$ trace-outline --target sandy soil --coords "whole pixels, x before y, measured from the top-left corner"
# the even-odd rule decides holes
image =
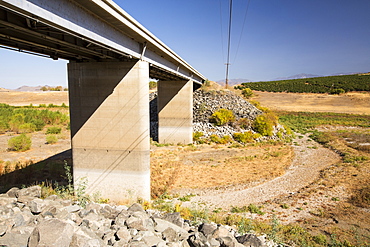
[[[43,91],[37,92],[18,92],[14,91],[6,92],[0,92],[0,103],[5,103],[10,105],[19,106],[23,106],[33,104],[33,105],[46,104],[62,105],[62,103],[69,105],[68,95],[68,91],[49,91],[41,92]]]
[[[197,191],[190,191],[193,192],[197,192],[198,196],[192,198],[192,202],[204,203],[214,208],[230,209],[231,206],[237,206],[239,207],[253,203],[254,204],[258,204],[284,196],[296,193],[297,191],[313,182],[318,176],[321,170],[332,165],[340,160],[339,155],[332,151],[323,147],[320,145],[309,140],[309,139],[306,135],[302,138],[297,138],[293,141],[297,144],[293,145],[295,156],[290,166],[283,175],[253,187],[245,189],[238,189],[231,187],[224,189]]]
[[[262,106],[268,107],[274,110],[295,111],[320,112],[333,112],[340,113],[363,114],[370,114],[370,92],[363,93],[353,92],[340,95],[317,94],[283,93],[276,93],[255,91],[256,97],[255,95],[252,99],[260,102]]]
[[[7,144],[9,139],[15,136],[15,135],[11,133],[0,135],[0,160],[13,162],[18,161],[25,161],[32,160],[33,162],[37,162],[48,158],[56,154],[61,153],[71,148],[70,132],[64,129],[61,134],[57,135],[59,141],[55,144],[47,144],[45,131],[36,132],[29,134],[32,140],[32,144],[31,149],[25,152],[16,152],[7,150]]]
[[[280,144],[269,144],[241,147],[231,147],[227,145],[205,145],[178,147],[164,147],[158,148],[152,147],[151,156],[151,169],[152,191],[153,197],[162,195],[164,192],[181,195],[189,193],[198,194],[206,194],[211,191],[220,192],[226,188],[232,188],[232,190],[239,190],[254,186],[273,179],[284,174],[289,167],[294,156],[293,148],[288,145]]]

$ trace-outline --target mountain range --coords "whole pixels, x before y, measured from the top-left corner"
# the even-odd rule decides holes
[[[281,77],[274,79],[277,80],[285,80],[298,79],[311,78],[318,77],[322,77],[322,75],[316,75],[312,74],[300,73],[302,74],[298,74],[287,77]]]
[[[15,89],[10,89],[0,88],[0,91],[9,91],[26,92],[37,92],[42,91],[43,86],[44,87],[49,88],[53,88],[57,86],[47,86],[49,85],[41,86],[30,86],[24,85]],[[65,87],[62,87],[62,91],[64,88]]]
[[[230,79],[228,80],[228,84],[231,86],[237,85],[242,83],[251,82],[252,82],[252,81],[248,79],[244,79],[239,78],[235,79]],[[225,84],[225,79],[221,80],[215,82],[218,83],[220,85],[224,86]]]

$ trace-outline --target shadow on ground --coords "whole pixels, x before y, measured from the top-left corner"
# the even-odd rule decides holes
[[[52,156],[44,160],[40,161],[36,163],[22,163],[18,162],[15,166],[15,170],[4,174],[0,176],[0,193],[6,193],[10,188],[15,187],[21,188],[37,184],[54,185],[67,185],[68,183],[65,166],[67,165],[70,169],[70,174],[73,175],[72,154],[71,149],[65,151]]]

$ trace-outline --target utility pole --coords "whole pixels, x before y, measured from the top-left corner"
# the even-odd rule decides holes
[[[227,90],[228,86],[228,78],[229,74],[230,56],[230,49],[231,37],[231,33],[232,15],[232,0],[230,0],[230,11],[229,20],[228,37],[228,52],[227,56],[226,71],[225,87]]]

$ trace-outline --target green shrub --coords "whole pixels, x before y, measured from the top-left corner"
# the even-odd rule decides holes
[[[261,208],[263,207],[259,206],[258,206],[254,204],[249,204],[248,207],[248,211],[251,213],[259,214],[260,215],[264,215],[265,213],[261,211]]]
[[[195,142],[199,142],[202,136],[204,135],[203,132],[202,132],[196,131],[198,132],[194,132],[193,135],[193,141]]]
[[[210,141],[214,143],[221,144],[225,144],[233,142],[232,138],[230,137],[232,136],[226,135],[222,137],[222,138],[214,134],[210,136]]]
[[[323,145],[327,145],[330,142],[336,139],[335,138],[335,137],[329,133],[325,132],[320,132],[316,130],[315,129],[309,137],[319,143]]]
[[[8,142],[8,149],[12,151],[25,151],[30,149],[32,144],[31,138],[28,136],[24,134],[21,134],[21,135],[14,137],[10,138]]]
[[[339,88],[335,89],[330,90],[330,92],[328,93],[333,94],[339,94],[337,95],[342,94],[346,92],[345,90],[341,88]]]
[[[41,119],[34,119],[30,122],[35,125],[36,129],[34,130],[38,131],[41,131],[45,126],[45,122]]]
[[[246,131],[248,132],[241,133],[237,132],[239,133],[234,133],[233,136],[234,140],[241,143],[246,144],[246,143],[250,143],[254,142],[254,134],[250,131]]]
[[[8,130],[9,126],[5,121],[0,121],[0,134],[4,133]]]
[[[19,132],[19,128],[24,122],[24,115],[22,114],[16,114],[12,116],[10,122],[9,121],[10,130],[18,133]]]
[[[253,124],[253,129],[257,132],[264,136],[272,136],[273,134],[274,126],[276,126],[278,122],[278,118],[274,113],[270,112],[258,115]]]
[[[242,91],[242,95],[246,98],[248,99],[253,96],[253,91],[249,88],[244,88]]]
[[[214,134],[213,133],[210,137],[210,140],[211,142],[219,144],[221,140],[221,139],[218,135]]]
[[[49,127],[46,132],[46,134],[60,134],[61,132],[61,128],[59,127],[52,126],[54,127]]]
[[[233,141],[234,140],[230,137],[232,136],[226,135],[222,137],[221,140],[221,144],[223,144],[232,143]]]
[[[313,241],[320,245],[325,246],[327,245],[327,241],[326,236],[322,234],[317,234],[319,235],[313,236]]]
[[[19,133],[31,133],[35,131],[36,129],[36,125],[32,123],[23,123],[25,124],[21,124],[19,127]]]
[[[232,213],[244,213],[249,211],[247,207],[247,206],[238,207],[236,206],[232,206],[231,210],[229,211]]]
[[[49,144],[54,144],[58,142],[58,139],[56,135],[50,134],[46,136],[46,143]]]
[[[149,84],[149,89],[151,90],[157,88],[157,82],[155,81],[150,81]]]
[[[218,111],[214,112],[210,118],[210,121],[214,123],[215,125],[220,126],[225,125],[227,124],[235,121],[235,117],[232,111],[231,110],[223,109],[219,109]]]

